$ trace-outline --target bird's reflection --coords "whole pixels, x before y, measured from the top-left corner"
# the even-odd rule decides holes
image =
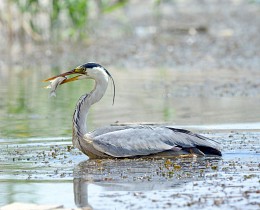
[[[93,193],[89,191],[100,187],[104,192],[113,191],[140,191],[163,190],[179,187],[188,182],[202,180],[204,179],[206,175],[216,169],[220,158],[214,157],[206,157],[202,158],[161,159],[117,159],[89,160],[79,163],[74,169],[74,194],[75,204],[79,207],[87,207],[92,208],[88,196]]]
[[[88,182],[82,178],[74,178],[73,182],[74,190],[74,200],[76,205],[81,208],[82,207],[89,207],[89,209],[94,209],[89,205],[88,198]]]

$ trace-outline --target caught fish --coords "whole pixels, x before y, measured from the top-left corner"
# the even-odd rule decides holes
[[[52,80],[50,80],[50,85],[49,85],[44,88],[51,89],[50,93],[50,97],[56,96],[56,92],[57,88],[61,83],[67,79],[67,77],[58,77]]]

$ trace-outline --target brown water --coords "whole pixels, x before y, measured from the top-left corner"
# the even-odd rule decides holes
[[[36,70],[14,68],[1,73],[0,84],[0,189],[0,206],[17,201],[44,204],[63,204],[67,207],[84,206],[91,206],[95,209],[156,209],[177,207],[182,209],[216,207],[220,207],[232,209],[242,208],[259,209],[260,185],[260,97],[253,85],[245,85],[242,79],[244,75],[234,76],[223,73],[218,78],[214,72],[210,74],[201,71],[191,73],[168,69],[147,69],[141,70],[109,69],[116,82],[116,102],[112,107],[112,85],[108,90],[104,98],[92,108],[88,118],[89,129],[113,123],[135,122],[164,123],[186,128],[196,131],[219,141],[223,146],[223,158],[173,159],[169,161],[165,159],[153,160],[113,160],[91,161],[77,150],[71,147],[71,119],[75,104],[80,95],[90,90],[93,84],[82,81],[66,85],[59,89],[56,98],[48,98],[48,90],[41,88],[45,85],[40,81],[60,71],[50,72],[46,66]]]

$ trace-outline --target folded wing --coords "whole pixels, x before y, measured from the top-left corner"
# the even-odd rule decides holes
[[[92,134],[94,148],[99,151],[114,157],[123,157],[144,156],[158,153],[168,151],[180,151],[178,150],[188,151],[193,153],[204,154],[221,155],[218,144],[214,141],[210,139],[197,134],[195,134],[186,130],[169,127],[159,126],[160,127],[152,126],[132,126],[122,127],[112,126],[112,127],[101,130],[94,131]]]

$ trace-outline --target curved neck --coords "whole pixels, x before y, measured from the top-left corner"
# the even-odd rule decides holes
[[[100,100],[103,96],[104,95],[108,85],[108,77],[106,76],[95,80],[95,86],[93,90],[88,94],[81,96],[77,103],[73,117],[73,143],[74,145],[77,138],[78,137],[83,137],[87,132],[87,127],[86,122],[87,116],[89,109],[92,105]]]

